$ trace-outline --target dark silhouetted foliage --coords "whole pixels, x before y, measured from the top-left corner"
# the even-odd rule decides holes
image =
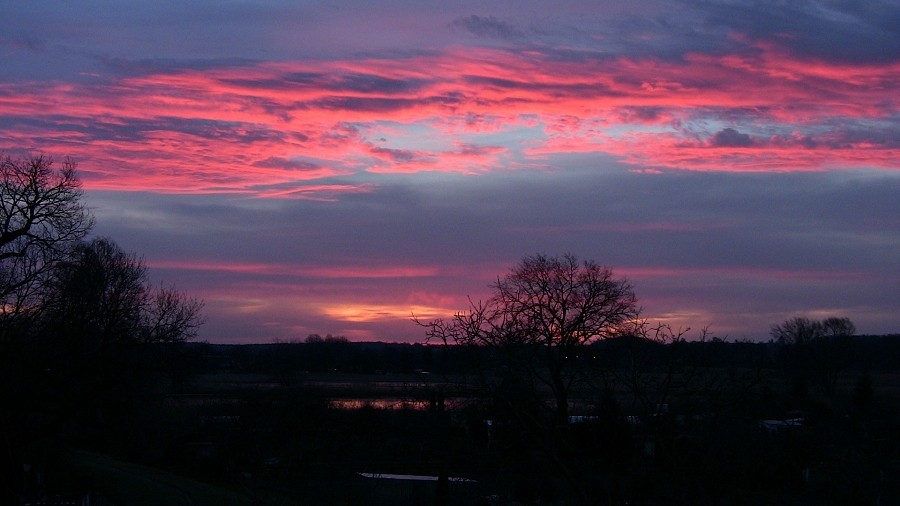
[[[145,422],[153,417],[149,408],[157,405],[158,378],[168,376],[174,383],[179,360],[177,347],[196,336],[202,304],[171,288],[151,288],[142,262],[107,239],[83,240],[94,222],[84,206],[74,163],[67,161],[60,170],[54,170],[49,158],[37,156],[21,160],[6,158],[0,162],[0,334],[0,432],[3,436],[0,475],[0,502],[11,503],[14,498],[35,497],[43,493],[41,484],[69,448],[82,444],[104,444],[135,438],[136,433],[147,432]]]

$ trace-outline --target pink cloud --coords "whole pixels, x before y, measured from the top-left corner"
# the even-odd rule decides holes
[[[605,58],[559,61],[537,51],[509,52],[491,49],[450,48],[440,54],[394,59],[262,63],[254,66],[176,71],[124,78],[103,84],[32,83],[0,85],[0,112],[10,126],[0,131],[0,149],[34,149],[68,155],[81,162],[88,188],[198,193],[237,192],[272,198],[302,198],[318,192],[334,194],[367,190],[339,179],[363,171],[377,173],[433,171],[482,172],[516,164],[507,157],[517,143],[526,156],[594,152],[611,154],[630,164],[660,168],[739,171],[816,170],[839,167],[897,168],[898,146],[867,135],[848,136],[840,120],[866,124],[897,115],[896,97],[900,65],[852,65],[792,58],[773,44],[759,44],[752,53],[723,55],[691,54],[680,60]],[[401,136],[418,128],[431,128],[447,142],[445,148],[381,145],[367,137],[366,126],[386,119]],[[700,139],[681,128],[686,123],[710,125]],[[298,157],[311,161],[305,166],[271,163]],[[776,127],[787,133],[763,134],[761,126]]]

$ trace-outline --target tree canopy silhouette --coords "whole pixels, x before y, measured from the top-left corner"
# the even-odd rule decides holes
[[[5,341],[8,337],[4,331],[21,317],[33,316],[39,305],[36,300],[41,296],[44,284],[53,269],[92,228],[93,219],[82,202],[81,184],[75,173],[76,163],[66,159],[61,169],[55,169],[50,158],[42,156],[18,159],[7,157],[0,160],[0,318]]]
[[[540,255],[527,256],[507,274],[492,285],[493,295],[485,301],[472,302],[467,311],[458,313],[449,319],[437,319],[423,324],[429,340],[456,344],[542,350],[541,364],[529,372],[550,388],[555,398],[555,415],[558,423],[565,424],[568,417],[569,394],[572,383],[567,366],[579,348],[597,340],[616,334],[622,325],[636,318],[638,311],[632,285],[624,279],[615,278],[611,270],[592,261],[581,261],[571,254],[555,257]]]
[[[153,288],[148,282],[145,265],[136,255],[125,252],[110,239],[85,240],[94,222],[82,200],[83,196],[73,161],[66,160],[58,171],[47,156],[33,156],[19,159],[8,157],[0,160],[0,427],[2,454],[0,458],[0,502],[6,502],[6,491],[23,490],[25,464],[40,471],[60,442],[84,438],[88,432],[115,425],[117,430],[128,431],[140,425],[130,410],[151,387],[149,379],[168,365],[162,356],[178,346],[157,346],[161,344],[178,344],[193,338],[201,322],[202,303],[168,287]]]
[[[846,354],[847,340],[856,333],[856,327],[848,317],[830,317],[823,320],[814,320],[804,317],[794,317],[771,327],[771,335],[783,348],[784,366],[791,370],[797,393],[802,394],[806,380],[817,375],[825,393],[831,395],[835,393],[840,373],[845,369],[849,359]]]
[[[856,327],[848,317],[830,317],[821,321],[803,317],[794,317],[771,327],[770,334],[779,344],[792,345],[801,345],[808,344],[826,337],[848,337],[856,334]]]

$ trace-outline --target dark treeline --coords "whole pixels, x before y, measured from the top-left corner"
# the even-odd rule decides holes
[[[472,346],[435,346],[416,343],[352,342],[338,340],[331,342],[294,342],[263,344],[235,345],[200,343],[186,343],[186,351],[200,371],[220,370],[224,367],[236,371],[274,374],[335,371],[364,374],[427,372],[437,374],[458,374],[471,373],[487,364],[498,363],[497,357],[501,352],[492,348]],[[762,342],[713,340],[698,342],[684,341],[673,345],[689,350],[693,356],[702,357],[709,365],[718,367],[775,368],[783,365],[789,349],[774,342]],[[849,370],[894,371],[900,369],[900,334],[890,335],[863,335],[844,338],[834,350],[841,359],[841,367]],[[630,338],[611,338],[588,345],[574,360],[587,366],[591,361],[603,368],[619,368],[631,359],[636,347],[640,348],[643,361],[664,364],[669,356],[668,345]]]

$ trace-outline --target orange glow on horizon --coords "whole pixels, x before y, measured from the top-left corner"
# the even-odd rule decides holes
[[[444,308],[420,305],[411,305],[399,304],[393,305],[356,303],[358,304],[325,304],[320,309],[321,313],[330,318],[341,321],[358,323],[380,321],[389,321],[405,319],[409,320],[414,316],[423,320],[428,320],[438,318],[445,318],[453,315],[455,311]]]

